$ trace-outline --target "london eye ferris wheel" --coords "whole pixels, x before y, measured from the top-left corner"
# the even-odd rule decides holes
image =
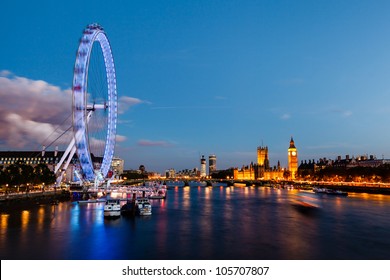
[[[75,60],[72,92],[73,100],[72,110],[73,116],[74,148],[77,154],[82,172],[83,178],[90,181],[95,179],[97,175],[105,177],[109,171],[114,153],[117,119],[117,100],[116,77],[113,57],[109,41],[102,27],[95,23],[87,26],[83,32],[79,45]],[[102,159],[100,166],[94,166],[91,154]]]

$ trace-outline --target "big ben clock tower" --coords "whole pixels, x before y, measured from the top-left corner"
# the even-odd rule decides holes
[[[291,136],[290,145],[288,149],[288,169],[290,172],[290,178],[294,180],[296,177],[297,172],[298,168],[298,156],[294,141],[292,137]]]

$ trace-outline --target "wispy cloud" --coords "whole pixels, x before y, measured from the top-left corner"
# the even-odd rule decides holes
[[[287,113],[286,113],[282,115],[281,114],[280,119],[285,120],[287,120],[291,118],[291,115]]]
[[[144,139],[142,139],[137,142],[138,146],[151,147],[168,147],[173,146],[173,144],[169,142],[165,141],[156,141]]]
[[[330,112],[333,113],[340,115],[347,118],[348,117],[352,116],[353,114],[353,112],[349,110],[340,109],[336,108],[332,109],[330,109]]]
[[[118,135],[117,133],[116,138],[116,142],[122,142],[126,141],[127,137],[122,135]]]
[[[11,76],[12,74],[12,72],[8,70],[1,70],[0,72],[0,76],[5,77]]]
[[[122,114],[129,109],[129,108],[142,103],[150,104],[150,102],[136,98],[127,96],[121,96],[118,101],[118,113],[121,114]]]
[[[157,107],[153,107],[150,109],[157,110],[168,110],[172,109],[176,110],[180,109],[191,110],[210,109],[228,109],[231,107],[227,106],[155,106]]]

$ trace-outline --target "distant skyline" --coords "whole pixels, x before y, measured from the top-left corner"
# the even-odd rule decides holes
[[[366,155],[390,158],[390,16],[390,1],[160,1],[45,1],[15,1],[3,0],[0,21],[1,44],[0,49],[0,150],[24,150],[39,149],[56,127],[61,126],[71,111],[71,89],[75,55],[82,32],[87,24],[97,22],[103,26],[111,43],[116,66],[119,109],[116,150],[114,155],[125,159],[125,169],[134,169],[143,164],[148,171],[162,172],[172,167],[177,170],[199,168],[201,155],[216,154],[218,169],[240,167],[256,161],[256,148],[261,145],[269,146],[270,165],[287,166],[287,151],[291,135],[298,150],[299,160]],[[70,140],[62,139],[64,145]]]

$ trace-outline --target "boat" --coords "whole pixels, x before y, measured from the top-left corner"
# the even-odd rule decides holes
[[[151,215],[152,213],[152,208],[149,199],[145,197],[141,197],[143,198],[137,198],[135,201],[136,213],[142,216]]]
[[[121,210],[121,214],[127,216],[127,215],[131,215],[131,216],[135,215],[136,209],[135,203],[136,199],[136,193],[133,193],[132,195],[132,199],[127,201],[123,206],[122,204]]]
[[[123,205],[122,204],[121,210],[121,214],[127,216],[131,216],[135,215],[136,211],[135,201],[128,201],[128,202]]]
[[[76,202],[80,204],[93,203],[101,203],[106,202],[106,199],[102,198],[97,198],[99,199],[95,199],[81,200],[80,200]]]
[[[105,204],[104,207],[104,217],[120,217],[121,213],[120,199],[108,199]]]
[[[294,204],[305,207],[314,208],[320,208],[320,202],[318,198],[313,194],[305,192],[299,192],[299,193],[295,195],[295,200],[293,200],[293,204]]]
[[[337,195],[344,196],[348,196],[348,193],[344,191],[339,190],[335,190],[326,188],[313,188],[313,191],[316,193],[322,194]]]
[[[161,188],[159,189],[153,190],[149,196],[150,199],[165,199],[166,197],[166,189]]]
[[[295,195],[294,199],[292,201],[292,205],[296,207],[301,210],[313,209],[317,209],[321,208],[321,202],[316,195],[311,193],[305,192],[299,192],[299,193]]]
[[[338,190],[336,190],[328,189],[326,193],[332,195],[348,196],[348,193],[344,191]]]

